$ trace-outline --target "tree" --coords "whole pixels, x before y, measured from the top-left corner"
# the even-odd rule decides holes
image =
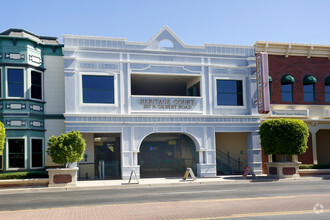
[[[57,137],[53,136],[49,138],[48,143],[47,154],[51,157],[53,162],[55,163],[62,164],[66,167],[70,167],[71,163],[77,162],[83,159],[83,154],[85,150],[85,145],[86,147],[85,141],[82,137],[81,132],[77,131],[72,130],[72,131],[66,134],[63,134]]]
[[[261,141],[261,145],[263,149],[265,154],[290,155],[299,155],[305,153],[307,149],[307,144],[309,133],[306,123],[301,120],[297,119],[286,119],[282,118],[280,119],[273,119],[262,122],[260,126],[259,131]]]
[[[4,126],[2,122],[0,122],[0,154],[1,156],[4,148],[6,133],[5,135],[5,130]]]

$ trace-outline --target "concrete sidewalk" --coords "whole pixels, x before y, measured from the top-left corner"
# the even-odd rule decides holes
[[[242,175],[231,175],[229,176],[221,176],[205,178],[196,178],[195,181],[190,179],[184,180],[178,177],[176,178],[144,178],[140,179],[138,184],[136,179],[132,178],[131,183],[132,184],[128,184],[128,180],[85,180],[77,182],[77,186],[63,187],[20,187],[4,188],[0,188],[0,194],[16,193],[37,192],[64,191],[84,190],[112,188],[119,188],[150,187],[154,187],[175,185],[196,184],[234,184],[254,182],[274,182],[278,181],[282,182],[309,181],[313,181],[330,180],[330,175],[314,176],[305,176],[297,178],[277,179],[271,178],[264,175],[259,175],[256,179],[252,179],[252,177],[248,175],[247,179],[242,179]]]

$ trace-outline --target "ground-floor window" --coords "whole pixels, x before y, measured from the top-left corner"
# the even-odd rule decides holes
[[[39,167],[43,167],[43,140],[41,139],[32,139],[31,142],[31,152],[32,156],[31,161],[32,159],[31,165],[32,163],[32,168]]]
[[[25,140],[23,139],[8,139],[8,158],[9,168],[25,168]]]

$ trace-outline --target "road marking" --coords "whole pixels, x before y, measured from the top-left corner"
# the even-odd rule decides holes
[[[141,205],[156,204],[177,203],[186,203],[207,202],[222,202],[229,201],[256,200],[260,200],[281,199],[293,198],[306,197],[311,197],[320,196],[329,197],[330,195],[330,194],[314,194],[310,195],[302,195],[284,196],[264,197],[241,198],[220,199],[204,200],[190,200],[176,201],[160,202],[156,202],[136,203],[125,203],[115,204],[99,205],[95,205],[75,206],[61,207],[51,208],[31,209],[22,210],[6,211],[0,211],[0,215],[2,213],[21,212],[38,211],[42,210],[59,209],[84,208],[82,207],[99,207],[120,206],[137,204]],[[330,210],[328,209],[327,209],[323,211],[325,212],[326,210]],[[205,219],[209,219],[211,218],[207,218]]]
[[[231,215],[227,216],[212,217],[202,218],[184,219],[185,220],[205,220],[218,219],[239,218],[254,217],[258,217],[280,215],[290,215],[309,214],[315,214],[314,210],[303,210],[301,211],[292,211],[274,212],[255,213],[236,214]],[[324,212],[322,213],[330,213],[330,209],[326,209],[322,211]],[[181,220],[183,220],[182,218]]]

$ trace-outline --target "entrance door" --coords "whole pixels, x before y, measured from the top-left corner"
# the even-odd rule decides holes
[[[192,168],[195,174],[197,170],[198,155],[196,151],[196,148],[193,142],[188,136],[181,134],[152,134],[147,137],[142,143],[140,149],[139,157],[140,171],[141,177],[170,177],[183,176],[187,167]]]
[[[119,179],[121,173],[120,166],[121,168],[120,161],[120,134],[94,134],[94,142],[95,164],[95,174],[98,179]]]

